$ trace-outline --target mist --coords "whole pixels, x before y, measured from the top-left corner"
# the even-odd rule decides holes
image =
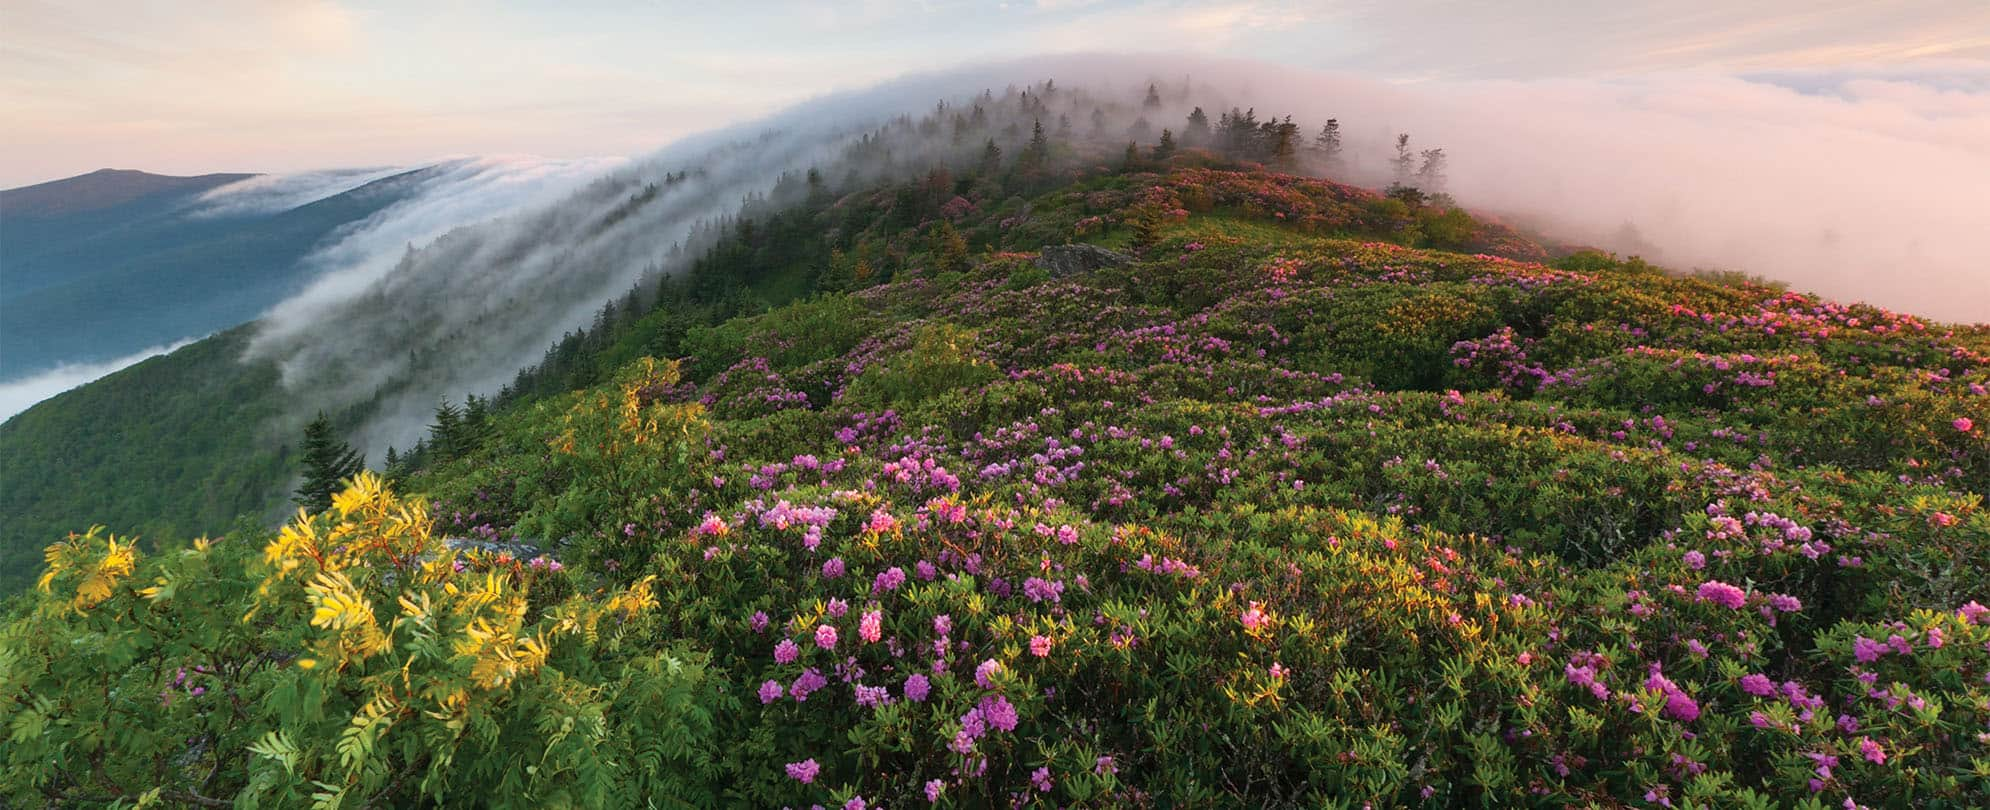
[[[63,364],[48,370],[17,379],[0,381],[0,423],[5,421],[44,400],[155,356],[171,353],[200,339],[196,337],[146,349],[104,362]]]
[[[1308,140],[1329,116],[1341,122],[1348,161],[1336,180],[1384,186],[1396,133],[1410,133],[1412,149],[1443,148],[1450,159],[1445,190],[1471,211],[1498,215],[1562,241],[1634,254],[1677,270],[1722,269],[1759,275],[1840,300],[1862,301],[1947,321],[1990,321],[1990,95],[1990,69],[1968,62],[1929,76],[1860,74],[1745,77],[1675,74],[1597,80],[1392,82],[1241,61],[1159,56],[1077,55],[988,64],[904,77],[873,88],[821,97],[757,122],[717,130],[628,161],[567,164],[533,182],[484,175],[477,160],[454,167],[453,190],[384,212],[311,258],[325,269],[311,289],[271,310],[250,348],[250,356],[278,361],[287,387],[316,404],[370,402],[373,415],[353,438],[372,453],[418,440],[438,402],[497,391],[568,331],[586,326],[602,305],[645,280],[687,268],[700,242],[743,206],[785,204],[769,197],[782,179],[812,167],[867,183],[961,161],[963,147],[911,136],[910,120],[944,102],[957,109],[988,89],[1004,98],[1046,79],[1110,113],[1115,133],[1138,116],[1178,130],[1188,109],[1254,108],[1261,119],[1291,114]],[[890,136],[884,161],[852,157],[852,145],[863,135]],[[1156,112],[1137,108],[1149,82],[1161,84],[1167,104]]]

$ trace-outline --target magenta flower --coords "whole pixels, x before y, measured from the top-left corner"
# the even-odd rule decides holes
[[[756,611],[750,619],[750,626],[755,633],[760,633],[765,631],[769,624],[769,616],[763,611]]]
[[[946,636],[950,633],[952,627],[952,621],[949,614],[941,614],[934,617],[932,624],[935,635]]]
[[[1050,654],[1052,647],[1052,641],[1049,637],[1040,635],[1034,635],[1030,642],[1030,649],[1033,655],[1040,658],[1046,657]]]
[[[1951,423],[1953,428],[1960,432],[1967,433],[1972,431],[1974,426],[1974,421],[1967,417],[1959,417]]]
[[[1697,593],[1700,601],[1711,602],[1732,610],[1737,610],[1745,606],[1747,599],[1746,592],[1736,586],[1715,580],[1710,580],[1698,586]]]
[[[1867,737],[1860,737],[1857,743],[1861,756],[1865,759],[1875,764],[1884,764],[1886,760],[1886,754],[1881,744]]]
[[[915,673],[907,678],[903,688],[903,692],[906,699],[913,702],[924,702],[930,694],[930,681],[925,675]]]
[[[1047,792],[1051,790],[1053,786],[1050,769],[1047,767],[1040,767],[1031,773],[1031,780],[1034,787],[1040,792]]]
[[[894,566],[879,574],[874,578],[872,592],[877,593],[893,591],[902,586],[906,582],[907,576],[902,568]]]
[[[1001,695],[994,695],[983,698],[977,708],[981,716],[989,726],[1004,732],[1014,731],[1019,721],[1019,716],[1015,707]]]
[[[763,705],[772,703],[780,699],[784,693],[784,689],[778,681],[770,679],[762,683],[758,691],[758,695]]]
[[[823,577],[829,579],[839,579],[846,573],[846,563],[839,557],[834,557],[822,563],[821,572]]]
[[[861,639],[867,643],[876,643],[882,639],[882,618],[881,611],[872,610],[864,613],[861,619],[859,627]]]
[[[994,688],[992,680],[995,675],[1001,672],[1003,668],[1001,663],[992,659],[987,659],[977,666],[975,673],[975,679],[978,686],[983,689],[990,689]]]
[[[1778,693],[1778,689],[1772,680],[1762,674],[1747,674],[1740,679],[1741,688],[1749,694],[1759,697],[1775,697]]]
[[[944,792],[945,784],[943,780],[937,779],[933,779],[925,783],[924,790],[925,795],[930,803],[936,803]]]
[[[1880,642],[1860,636],[1854,639],[1854,652],[1856,660],[1861,663],[1871,663],[1877,660],[1888,651],[1886,646]]]
[[[1958,609],[1958,615],[1964,622],[1974,625],[1990,624],[1990,608],[1972,600]]]
[[[825,624],[819,624],[814,633],[816,645],[820,648],[826,650],[833,650],[838,643],[838,631],[833,625]]]
[[[844,803],[844,810],[866,810],[867,806],[866,801],[860,796],[854,796]]]
[[[799,648],[793,640],[784,638],[774,648],[774,661],[779,664],[787,664],[794,663],[799,658]]]
[[[1247,631],[1256,632],[1270,623],[1270,618],[1263,609],[1262,602],[1252,601],[1240,617],[1241,622]]]
[[[1688,568],[1698,571],[1704,568],[1706,563],[1706,557],[1702,552],[1695,550],[1685,552],[1683,559]]]
[[[820,765],[811,758],[800,762],[789,763],[785,766],[787,774],[792,778],[804,784],[811,784],[820,772]]]

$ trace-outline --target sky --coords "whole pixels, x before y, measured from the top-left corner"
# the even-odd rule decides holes
[[[0,187],[13,187],[111,167],[184,174],[218,171],[289,172],[345,166],[407,165],[461,155],[622,156],[644,153],[684,135],[764,116],[792,103],[914,72],[1030,54],[1117,51],[1232,57],[1395,82],[1595,80],[1683,72],[1748,77],[1827,94],[1863,77],[1909,77],[1931,94],[1960,91],[1981,99],[1990,69],[1990,4],[1976,0],[1751,0],[1632,0],[1587,4],[1532,0],[1493,3],[1420,0],[1145,2],[1130,0],[753,2],[532,2],[316,0],[128,0],[111,4],[0,0]]]

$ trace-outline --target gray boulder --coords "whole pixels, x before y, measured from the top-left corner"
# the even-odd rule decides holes
[[[1057,246],[1044,246],[1035,264],[1045,270],[1054,278],[1058,278],[1126,264],[1132,261],[1131,257],[1099,246],[1088,244],[1069,244]]]

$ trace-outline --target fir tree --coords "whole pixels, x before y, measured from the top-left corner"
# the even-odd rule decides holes
[[[440,461],[454,460],[458,452],[461,433],[461,411],[451,403],[444,401],[434,411],[434,422],[430,428],[430,446]]]
[[[1124,170],[1131,171],[1138,168],[1140,160],[1137,142],[1133,141],[1129,141],[1124,154],[1123,163]]]
[[[1415,158],[1410,149],[1409,144],[1410,136],[1406,133],[1400,133],[1396,141],[1396,156],[1392,161],[1395,183],[1403,184],[1408,182],[1415,167]]]
[[[1442,190],[1445,178],[1446,157],[1442,148],[1421,150],[1422,163],[1417,172],[1417,179],[1420,187],[1429,192],[1435,193]]]
[[[990,138],[986,142],[978,168],[978,173],[985,177],[992,177],[1000,171],[1001,167],[1002,153],[994,139]]]
[[[1314,143],[1315,149],[1329,166],[1337,166],[1340,159],[1342,148],[1342,143],[1339,123],[1337,119],[1328,119]]]
[[[294,492],[293,503],[314,513],[323,511],[331,506],[333,495],[343,490],[343,482],[364,469],[364,457],[336,436],[330,417],[321,411],[306,427],[303,449],[303,484]]]
[[[1201,107],[1195,107],[1188,117],[1184,135],[1186,145],[1192,147],[1200,147],[1208,144],[1211,131],[1208,117]]]
[[[1162,101],[1156,84],[1150,83],[1146,96],[1143,103],[1143,107],[1150,110],[1160,108]]]
[[[1172,156],[1178,150],[1172,131],[1164,128],[1158,145],[1153,149],[1153,160],[1162,161]]]

